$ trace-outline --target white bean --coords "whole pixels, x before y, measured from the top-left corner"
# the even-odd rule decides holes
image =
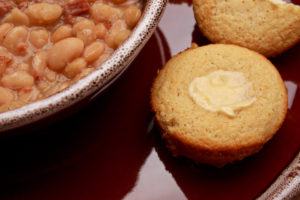
[[[109,5],[103,4],[105,3],[95,2],[91,8],[91,15],[96,22],[113,22],[117,20],[122,18],[123,14],[121,10],[117,8],[113,7]]]
[[[12,59],[13,59],[12,55],[3,48],[1,48],[0,53],[0,75],[2,75],[10,64],[12,63]]]
[[[6,36],[9,31],[14,27],[14,25],[10,23],[3,23],[5,24],[1,24],[0,27],[0,42],[2,42]]]
[[[56,71],[62,71],[69,62],[70,62],[81,55],[83,51],[84,47],[84,45],[83,41],[77,38],[68,38],[66,39],[60,40],[59,42],[55,43],[48,53],[48,67],[53,70]]]
[[[53,32],[52,37],[52,41],[55,43],[63,39],[70,37],[72,37],[72,27],[68,25],[64,25],[62,26],[61,26]]]
[[[137,6],[133,5],[125,9],[124,14],[124,18],[127,24],[130,28],[132,28],[136,25],[139,20],[141,16],[141,11]]]
[[[99,39],[101,39],[105,38],[106,35],[108,30],[107,29],[103,23],[100,23],[96,25],[95,30],[96,34]]]
[[[48,42],[49,38],[49,34],[47,30],[45,29],[36,29],[38,30],[33,30],[31,31],[29,39],[32,44],[37,48],[41,48],[45,46]]]
[[[27,87],[29,87],[33,86],[34,82],[34,79],[28,72],[24,71],[17,71],[11,74],[4,75],[1,80],[1,82],[3,85],[4,86],[11,89],[19,89]]]
[[[81,20],[75,23],[73,27],[73,31],[75,34],[79,31],[83,30],[84,29],[92,29],[92,31],[95,27],[95,25],[93,21],[89,20],[84,18],[84,19]]]
[[[85,48],[83,55],[84,59],[89,63],[91,63],[98,59],[103,53],[105,49],[105,45],[101,42],[98,41],[94,42]]]
[[[29,25],[29,19],[27,15],[23,12],[17,8],[13,8],[10,13],[9,13],[4,17],[3,22],[7,22],[11,23],[15,25],[27,25],[25,26]]]
[[[82,72],[87,66],[87,62],[82,58],[78,58],[76,59],[67,65],[64,71],[64,74],[69,78],[73,78],[78,74]]]
[[[59,19],[62,14],[63,10],[61,6],[57,4],[43,3],[34,3],[36,4],[29,5],[29,6],[26,11],[26,12],[29,17],[31,23],[37,25],[45,25],[53,23]]]
[[[28,34],[28,30],[26,27],[22,26],[19,26],[15,27],[9,31],[4,39],[3,44],[4,48],[5,47],[12,52],[18,55],[22,55],[26,54],[27,50],[27,46],[26,42]]]
[[[97,36],[95,30],[96,27],[93,21],[86,19],[85,19],[78,21],[73,27],[73,31],[76,36],[84,42],[85,46],[90,44],[91,43],[96,40]]]
[[[0,87],[0,105],[6,104],[11,102],[14,98],[13,92],[10,90],[6,88],[2,87]]]

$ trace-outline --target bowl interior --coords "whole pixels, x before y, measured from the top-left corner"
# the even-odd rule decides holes
[[[46,117],[74,104],[97,91],[100,92],[104,89],[123,72],[136,56],[149,39],[156,27],[165,8],[167,0],[144,0],[144,7],[142,17],[128,39],[117,49],[115,51],[109,59],[88,75],[75,83],[66,89],[45,99],[31,103],[17,109],[5,112],[0,114],[0,131],[6,130],[22,126]]]

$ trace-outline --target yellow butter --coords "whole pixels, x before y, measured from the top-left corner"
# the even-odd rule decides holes
[[[218,70],[205,76],[197,77],[193,79],[189,86],[189,94],[193,101],[200,106],[205,109],[212,112],[221,112],[231,117],[236,116],[236,111],[251,105],[256,101],[256,97],[254,96],[251,82],[249,82],[241,72]]]
[[[270,1],[276,4],[286,4],[288,3],[283,0],[272,0]]]

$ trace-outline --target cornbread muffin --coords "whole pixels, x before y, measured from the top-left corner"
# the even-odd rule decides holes
[[[221,166],[244,158],[260,150],[265,143],[272,138],[283,122],[287,111],[287,92],[283,80],[274,66],[263,56],[255,52],[239,46],[222,44],[212,44],[207,46],[191,48],[177,55],[170,60],[159,73],[153,85],[151,95],[151,103],[156,119],[162,130],[163,137],[172,153],[177,156],[185,156],[199,162],[217,166]]]
[[[215,43],[234,44],[248,48],[258,52],[266,56],[275,56],[281,53],[297,43],[300,39],[300,7],[280,0],[229,0],[225,1],[217,0],[193,0],[193,7],[196,20],[201,30],[206,37]]]

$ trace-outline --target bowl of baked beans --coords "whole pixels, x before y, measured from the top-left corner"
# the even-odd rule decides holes
[[[74,104],[95,93],[99,93],[121,74],[133,60],[148,40],[155,29],[162,14],[167,0],[0,0],[0,131],[16,128],[36,121],[58,112]]]

